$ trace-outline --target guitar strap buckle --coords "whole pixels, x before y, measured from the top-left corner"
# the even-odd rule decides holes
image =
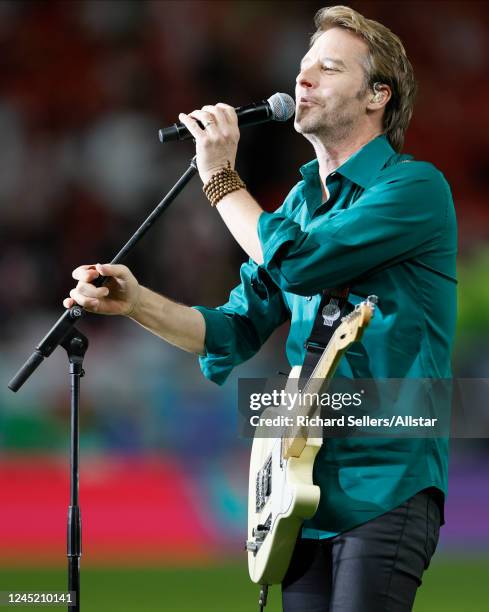
[[[353,306],[348,302],[349,288],[333,288],[323,290],[322,295],[310,336],[304,344],[306,352],[299,381],[299,388],[303,388],[303,386],[312,373],[320,357],[337,328],[340,324],[343,317],[348,314],[353,310]]]

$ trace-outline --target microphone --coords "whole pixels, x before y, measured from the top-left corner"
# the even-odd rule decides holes
[[[236,108],[236,112],[238,117],[238,125],[241,127],[250,125],[254,125],[270,121],[286,121],[295,113],[295,105],[294,101],[290,95],[283,93],[277,93],[265,100]],[[173,126],[165,128],[159,130],[159,141],[163,143],[179,140],[184,140],[192,138],[192,135],[182,123],[175,123]]]

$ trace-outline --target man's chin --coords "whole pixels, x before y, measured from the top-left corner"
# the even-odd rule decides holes
[[[303,129],[301,123],[297,121],[294,121],[294,127],[295,131],[301,134],[303,133]]]
[[[294,121],[294,127],[297,132],[303,135],[310,134],[314,134],[318,132],[320,127],[315,122],[301,121]]]

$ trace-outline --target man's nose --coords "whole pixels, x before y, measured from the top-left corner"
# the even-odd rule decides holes
[[[298,75],[296,79],[297,85],[307,88],[313,87],[315,84],[315,80],[310,70],[311,69],[302,69]]]

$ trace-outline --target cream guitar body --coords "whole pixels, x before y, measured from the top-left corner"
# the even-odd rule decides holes
[[[318,411],[317,404],[300,403],[292,412],[294,424],[283,429],[281,437],[267,437],[265,429],[256,428],[251,452],[249,482],[248,517],[248,537],[246,545],[250,578],[253,582],[263,585],[280,584],[288,568],[295,544],[304,520],[312,517],[317,509],[320,497],[319,487],[313,484],[313,470],[315,458],[323,443],[322,438],[310,436],[307,428],[296,426],[297,416],[314,417]],[[360,339],[372,316],[376,297],[370,295],[367,300],[358,305],[353,312],[343,319],[321,356],[313,372],[301,392],[305,396],[323,393],[327,387],[328,377],[331,378],[342,355],[351,343]],[[285,393],[299,393],[298,384],[301,366],[295,366],[290,373]],[[263,418],[287,414],[287,406],[269,408],[261,414]]]
[[[261,437],[255,436],[251,452],[248,507],[248,539],[247,543],[249,572],[252,581],[261,584],[273,584],[281,582],[289,563],[298,533],[304,520],[313,516],[319,504],[320,490],[312,481],[312,470],[316,456],[322,444],[322,439],[308,438],[299,457],[291,457],[286,460],[283,456],[284,446],[282,438]],[[285,391],[292,392],[296,387],[301,367],[297,366],[292,369],[287,386]],[[264,411],[262,417],[274,416],[273,411]]]

